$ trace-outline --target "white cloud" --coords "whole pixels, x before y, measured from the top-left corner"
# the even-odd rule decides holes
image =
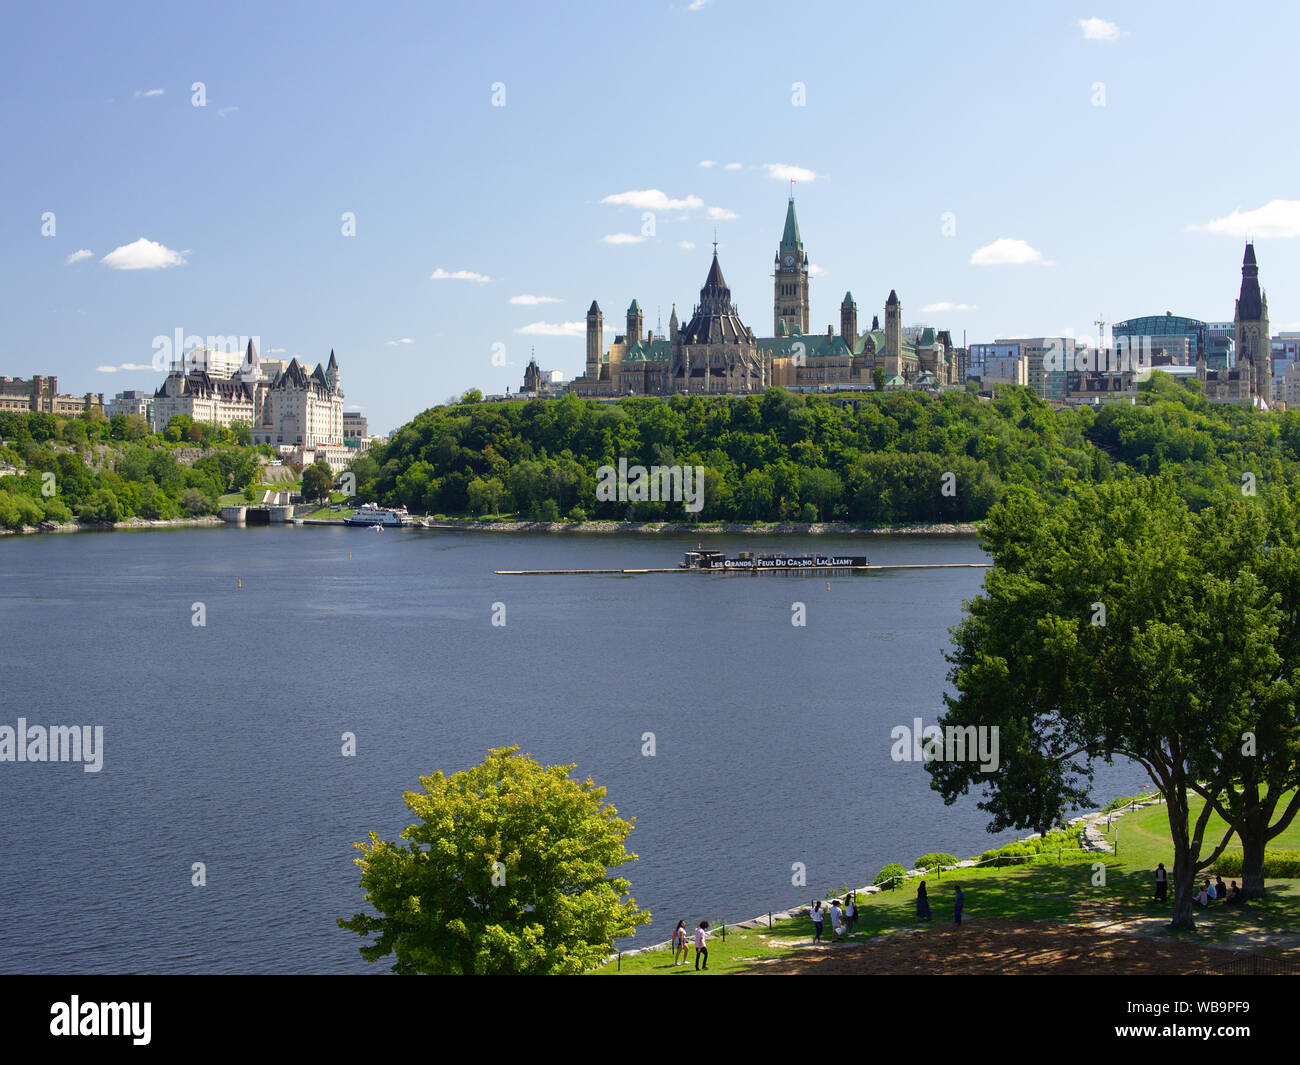
[[[698,11],[704,8],[708,4],[709,0],[692,0],[688,5],[688,10],[693,11]]]
[[[547,304],[563,302],[563,299],[554,297],[533,295],[529,294],[521,294],[510,298],[508,302],[515,305],[523,305],[530,306],[542,304]]]
[[[645,241],[646,237],[637,234],[619,233],[608,234],[601,238],[601,242],[618,245],[640,243]]]
[[[678,241],[678,247],[685,249],[693,249],[697,246],[693,242],[685,240]]]
[[[437,268],[429,277],[433,280],[466,280],[480,283],[492,281],[489,276],[463,269],[449,272],[441,268]]]
[[[386,346],[408,345],[414,343],[413,338],[405,337],[387,341]]]
[[[186,264],[183,254],[168,248],[161,244],[142,237],[130,244],[119,246],[102,258],[101,262],[115,269],[126,270],[149,269],[157,269]]]
[[[724,166],[724,170],[738,170],[743,168],[743,164],[736,162],[732,162],[734,163],[729,163]]]
[[[239,106],[228,106],[219,109],[217,113],[219,117],[225,117],[229,114],[240,110]]]
[[[558,323],[552,323],[544,321],[538,321],[513,330],[517,334],[544,336],[573,337],[586,335],[586,321],[573,321]]]
[[[818,277],[825,276],[826,273],[825,269],[814,263],[810,263],[808,270],[809,277]]]
[[[719,207],[709,207],[707,211],[708,217],[713,220],[731,220],[739,217],[735,212]]]
[[[1261,207],[1247,211],[1236,209],[1229,215],[1202,225],[1191,225],[1190,229],[1238,237],[1286,238],[1300,236],[1300,200],[1289,200],[1275,199]]]
[[[1082,30],[1083,38],[1089,40],[1112,41],[1117,39],[1124,34],[1115,23],[1108,22],[1096,17],[1092,17],[1085,19],[1079,19],[1078,24]]]
[[[110,365],[102,365],[95,368],[97,372],[108,373],[114,373],[119,371],[147,371],[152,372],[157,369],[151,364],[124,363],[116,366]]]
[[[264,354],[270,356],[268,355],[279,353],[283,353],[288,349],[270,347],[265,350]]]
[[[717,165],[716,161],[708,160],[701,160],[698,165],[704,168],[711,168]]]
[[[149,90],[135,90],[134,96],[138,98],[147,98],[160,96],[164,94],[164,89],[151,89]]]
[[[1022,240],[1011,238],[1001,238],[976,250],[971,254],[969,262],[973,265],[1009,265],[1035,263],[1050,265],[1043,258],[1041,253]]]
[[[87,249],[82,249],[69,254],[64,262],[67,266],[91,257],[93,253]]]
[[[921,307],[922,312],[968,311],[972,311],[977,309],[974,305],[970,305],[948,301],[942,301]]]
[[[794,165],[774,163],[761,164],[770,177],[785,181],[808,182],[814,181],[817,175],[813,171]]]
[[[700,198],[689,194],[685,199],[672,199],[659,189],[648,189],[644,190],[633,190],[604,197],[600,202],[605,203],[651,210],[687,210],[703,208],[704,204]]]

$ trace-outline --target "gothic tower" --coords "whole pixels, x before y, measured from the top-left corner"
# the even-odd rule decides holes
[[[1241,287],[1234,314],[1234,341],[1239,365],[1249,372],[1249,396],[1269,402],[1272,398],[1271,338],[1269,328],[1266,296],[1262,293],[1258,279],[1258,268],[1253,244],[1247,242],[1243,259]]]
[[[774,308],[774,336],[783,335],[781,325],[784,318],[785,335],[807,334],[809,326],[809,287],[808,260],[800,236],[792,195],[788,203],[784,230],[775,261]]]
[[[891,360],[894,374],[900,373],[899,366],[901,331],[901,305],[895,291],[891,289],[886,305],[885,342],[885,352],[887,359]]]
[[[594,382],[599,380],[601,359],[601,349],[603,337],[603,315],[597,303],[594,299],[587,314],[586,365],[585,375],[588,381]]]
[[[673,343],[678,342],[679,328],[679,322],[677,317],[674,303],[672,309],[669,325],[669,340]]]
[[[628,309],[626,321],[626,343],[629,347],[644,339],[644,316],[637,300],[634,299]]]
[[[857,340],[857,310],[856,303],[853,299],[851,292],[846,292],[841,308],[841,335],[851,352],[854,348]]]

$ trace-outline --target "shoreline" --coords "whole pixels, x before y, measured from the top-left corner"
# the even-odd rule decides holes
[[[69,534],[89,532],[128,531],[145,531],[161,529],[218,526],[225,524],[219,516],[209,515],[200,517],[168,519],[144,519],[136,517],[117,523],[100,522],[83,524],[75,522],[63,524],[43,523],[38,526],[24,526],[17,530],[0,528],[0,536],[11,536],[45,534]]]
[[[431,520],[425,529],[436,531],[464,531],[468,532],[662,536],[687,535],[804,536],[868,537],[873,536],[976,536],[980,532],[978,523],[941,523],[869,527],[843,522],[811,523],[729,523],[588,521],[580,522],[477,521]],[[48,523],[16,529],[0,529],[1,536],[117,531],[143,531],[176,528],[239,526],[213,515],[201,517],[152,520],[135,517],[122,522],[81,524],[74,522],[58,525]],[[310,516],[293,519],[292,525],[344,527],[342,519],[320,519]]]
[[[966,536],[979,535],[978,523],[939,523],[893,526],[859,526],[844,522],[808,523],[746,523],[632,522],[594,521],[556,523],[516,521],[497,522],[444,520],[429,522],[428,528],[443,531],[571,533],[597,534],[678,535],[750,535],[849,536],[898,535]]]

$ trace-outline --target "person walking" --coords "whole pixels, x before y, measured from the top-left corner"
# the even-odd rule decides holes
[[[844,929],[843,914],[841,909],[839,899],[834,899],[830,911],[833,934],[833,942],[840,940],[844,934]]]
[[[815,945],[821,941],[825,916],[825,911],[822,910],[820,899],[814,903],[814,905],[811,915],[815,930],[813,944]]]
[[[917,890],[916,901],[916,917],[920,920],[930,920],[932,916],[929,902],[928,901],[928,894],[925,881],[922,880]]]
[[[709,936],[709,922],[705,920],[700,922],[695,932],[695,965],[696,971],[701,971],[701,959],[703,959],[703,970],[707,972],[707,962],[708,950],[707,943]]]
[[[855,895],[851,893],[847,896],[846,907],[846,930],[849,935],[853,934],[854,928],[856,924],[858,913]]]
[[[956,925],[961,925],[964,906],[964,893],[959,885],[956,889],[954,897],[954,917]]]
[[[1158,865],[1155,871],[1155,901],[1166,901],[1167,896],[1168,878],[1168,873],[1162,861]]]
[[[672,939],[674,966],[687,964],[689,956],[688,935],[685,920],[680,920],[673,933]]]

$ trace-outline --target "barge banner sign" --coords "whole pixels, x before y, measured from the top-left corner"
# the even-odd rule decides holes
[[[708,569],[736,569],[740,570],[755,569],[788,569],[811,568],[867,566],[866,556],[783,556],[742,559],[710,559]]]

